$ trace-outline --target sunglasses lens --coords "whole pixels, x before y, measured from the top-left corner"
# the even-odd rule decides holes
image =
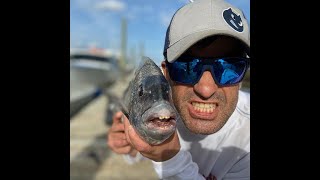
[[[246,60],[237,58],[227,58],[223,59],[219,59],[215,61],[214,69],[213,74],[214,72],[215,80],[221,85],[230,85],[239,83],[242,79],[245,73],[247,68],[247,64]]]
[[[202,68],[202,63],[198,63],[201,61],[197,59],[192,60],[194,61],[176,61],[172,63],[169,63],[169,72],[171,79],[175,81],[180,83],[193,85],[194,84],[197,82],[201,74]]]
[[[242,80],[247,68],[247,63],[246,59],[238,58],[223,58],[207,61],[207,59],[205,64],[202,60],[197,58],[193,58],[192,60],[188,59],[182,60],[178,60],[172,63],[167,63],[169,70],[170,78],[175,81],[184,84],[193,85],[197,83],[201,76],[205,65],[207,67],[211,67],[214,78],[217,84],[222,85],[230,85],[238,83]]]

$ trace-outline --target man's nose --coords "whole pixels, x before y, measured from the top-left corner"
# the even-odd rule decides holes
[[[200,79],[194,86],[194,91],[203,98],[206,99],[210,98],[216,91],[218,89],[218,85],[215,82],[210,71],[205,71],[202,75]]]

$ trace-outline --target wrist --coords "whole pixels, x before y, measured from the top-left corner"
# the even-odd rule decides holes
[[[163,151],[160,156],[153,158],[152,160],[156,162],[163,162],[169,160],[175,156],[177,153],[178,155],[178,153],[180,149],[180,146],[178,149],[166,150]]]
[[[136,157],[138,151],[132,148],[132,149],[128,154],[132,157]]]

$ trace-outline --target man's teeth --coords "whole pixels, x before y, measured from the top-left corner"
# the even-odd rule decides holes
[[[205,112],[209,113],[213,112],[216,107],[216,104],[210,103],[211,104],[207,103],[202,103],[192,102],[192,104],[195,110],[201,112]]]
[[[171,117],[169,116],[160,116],[159,118],[160,120],[165,119],[169,119]]]

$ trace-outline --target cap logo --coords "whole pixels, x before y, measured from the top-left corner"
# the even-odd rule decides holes
[[[241,17],[233,12],[231,8],[229,8],[223,11],[223,17],[227,24],[231,26],[232,28],[238,32],[242,32],[243,30],[243,25]]]

